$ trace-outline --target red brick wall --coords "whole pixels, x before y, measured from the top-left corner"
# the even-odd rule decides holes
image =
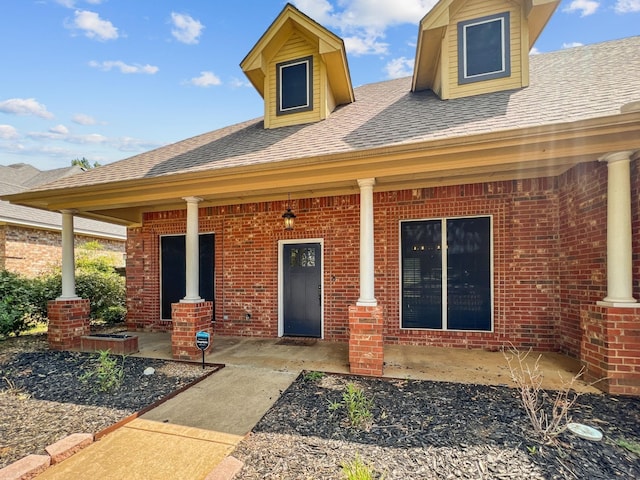
[[[375,294],[384,312],[384,339],[390,343],[486,348],[496,348],[510,341],[519,348],[533,347],[540,350],[560,350],[579,358],[582,332],[580,326],[581,311],[606,296],[606,164],[595,162],[577,166],[560,177],[375,193]],[[229,335],[277,336],[277,297],[278,241],[285,239],[324,239],[324,334],[328,340],[348,342],[349,306],[356,303],[359,293],[359,195],[335,197],[294,200],[291,207],[297,216],[294,231],[283,231],[281,214],[286,210],[286,202],[280,202],[203,208],[199,209],[201,232],[216,233],[215,334]],[[399,329],[399,222],[403,220],[491,215],[493,220],[494,290],[494,331],[486,333],[403,330]],[[142,227],[129,230],[127,266],[129,326],[142,329],[170,329],[170,323],[160,322],[159,235],[185,233],[186,210],[145,214]],[[640,173],[637,161],[632,164],[634,255],[634,293],[638,299],[640,274]]]
[[[387,343],[497,348],[509,340],[519,347],[532,346],[539,349],[558,349],[556,326],[560,310],[558,272],[558,196],[556,182],[553,178],[380,193],[375,194],[375,228],[376,296],[385,313],[384,336]],[[266,203],[200,209],[201,232],[214,232],[216,236],[216,288],[215,301],[216,335],[277,336],[277,278],[278,240],[324,238],[325,339],[347,342],[348,308],[356,302],[359,294],[359,195],[336,197],[292,201],[292,207],[297,216],[295,231],[283,231],[281,216],[286,207],[285,202]],[[493,215],[495,273],[495,310],[494,333],[399,330],[399,292],[399,220],[478,215]],[[145,214],[142,227],[129,230],[127,265],[129,323],[132,327],[163,329],[171,326],[159,322],[159,235],[185,232],[186,210]]]
[[[560,198],[560,243],[562,247],[559,252],[561,289],[560,294],[561,313],[559,321],[559,344],[561,351],[579,358],[582,333],[580,326],[581,310],[601,300],[606,296],[607,286],[606,262],[607,256],[607,163],[592,162],[575,167],[559,178]]]
[[[26,276],[35,277],[54,265],[59,265],[62,257],[61,242],[61,232],[8,225],[3,227],[3,234],[0,234],[0,242],[2,246],[0,252],[0,267]],[[97,240],[102,246],[105,252],[112,252],[116,258],[121,258],[125,250],[125,241],[98,239],[81,235],[76,235],[75,240],[76,249],[80,249],[84,243]]]
[[[0,270],[2,270],[6,269],[6,263],[5,244],[6,232],[7,226],[5,225],[0,225]]]
[[[554,179],[531,180],[467,185],[384,193],[376,195],[376,236],[384,230],[384,241],[376,243],[376,293],[378,301],[386,307],[385,342],[392,343],[480,348],[497,348],[510,341],[517,346],[552,350],[556,348],[555,328],[558,316],[557,245],[557,195]],[[471,216],[491,215],[493,219],[494,291],[494,332],[459,332],[412,330],[399,329],[399,242],[398,225],[400,220]]]

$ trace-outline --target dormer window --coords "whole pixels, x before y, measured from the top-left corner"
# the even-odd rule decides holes
[[[309,111],[313,109],[313,57],[309,56],[301,59],[279,63],[276,65],[277,75],[277,115]]]
[[[509,12],[466,21],[458,23],[458,83],[463,84],[510,76]]]

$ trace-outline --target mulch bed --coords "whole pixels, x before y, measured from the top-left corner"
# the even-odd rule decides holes
[[[122,362],[122,356],[116,356],[123,367],[124,373],[121,387],[109,392],[98,391],[96,380],[83,381],[81,377],[86,372],[95,371],[98,354],[48,351],[45,339],[18,338],[0,342],[0,439],[0,468],[5,466],[29,454],[45,454],[44,448],[72,433],[96,433],[142,410],[211,371],[212,366],[203,370],[201,366],[146,358],[128,357]],[[143,375],[144,369],[152,366],[155,370],[154,375]]]
[[[602,395],[582,394],[571,412],[573,420],[598,428],[605,434],[601,442],[584,440],[568,432],[561,434],[556,445],[544,445],[533,434],[529,421],[521,407],[517,391],[506,387],[409,380],[390,380],[325,374],[320,378],[302,374],[283,394],[233,454],[246,463],[238,479],[344,479],[341,466],[358,458],[375,471],[374,478],[397,479],[640,479],[640,456],[619,445],[621,441],[640,447],[640,399]],[[44,447],[71,433],[97,432],[142,409],[202,375],[201,366],[130,357],[125,360],[126,375],[123,387],[112,393],[101,393],[78,378],[95,364],[96,355],[48,351],[45,339],[18,338],[0,343],[0,468],[30,453],[44,453]],[[344,408],[330,409],[328,405],[340,403],[348,383],[361,388],[366,398],[372,400],[372,421],[363,428],[349,426]],[[141,373],[150,365],[157,370],[151,377]]]
[[[557,446],[541,444],[534,436],[528,418],[521,407],[517,391],[506,387],[471,385],[429,381],[393,380],[329,375],[315,381],[301,375],[257,425],[251,436],[242,443],[233,455],[245,462],[240,479],[343,478],[341,465],[358,458],[376,472],[374,478],[397,479],[446,479],[450,478],[491,479],[588,479],[640,478],[640,456],[616,444],[621,440],[634,442],[640,447],[640,399],[588,394],[581,395],[572,410],[573,420],[596,427],[605,434],[601,442],[587,441],[566,431],[559,436]],[[360,388],[373,402],[373,421],[364,428],[349,427],[343,407],[333,411],[328,405],[341,401],[345,386],[350,382]]]

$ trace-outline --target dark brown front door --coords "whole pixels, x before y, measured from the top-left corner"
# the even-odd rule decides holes
[[[322,310],[321,253],[321,247],[319,243],[285,244],[283,250],[283,335],[288,336],[322,337],[322,325],[321,314]]]

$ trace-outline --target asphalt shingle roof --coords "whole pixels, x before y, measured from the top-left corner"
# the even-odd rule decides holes
[[[45,171],[41,171],[29,164],[15,164],[7,166],[0,165],[0,195],[19,193],[27,190],[31,187],[40,185],[81,173],[82,169],[76,166]],[[60,214],[56,212],[51,212],[18,205],[14,205],[4,201],[0,201],[0,220],[43,227],[50,227],[60,228],[62,223]],[[74,228],[78,232],[100,235],[115,236],[124,239],[127,231],[124,227],[109,223],[76,217],[74,221]]]
[[[209,171],[340,153],[362,151],[372,148],[406,144],[528,127],[561,123],[618,114],[623,105],[640,99],[640,36],[530,56],[530,86],[526,88],[445,101],[440,100],[430,91],[410,93],[411,78],[405,78],[361,86],[355,90],[356,102],[338,108],[327,120],[317,123],[266,130],[260,118],[207,133],[86,172],[81,177],[65,178],[37,189],[53,189],[159,177],[181,173]]]

